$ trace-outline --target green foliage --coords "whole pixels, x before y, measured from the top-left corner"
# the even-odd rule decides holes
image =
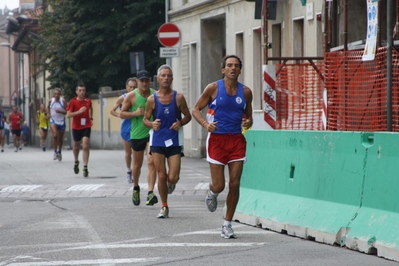
[[[44,6],[46,11],[39,18],[41,29],[39,33],[40,39],[35,43],[41,55],[46,61],[43,65],[50,74],[48,79],[51,83],[51,87],[59,87],[64,89],[65,95],[70,97],[75,95],[75,89],[78,83],[85,82],[88,93],[97,93],[100,86],[111,86],[114,90],[125,88],[125,82],[131,75],[129,57],[129,52],[143,51],[145,56],[145,67],[151,74],[155,74],[157,67],[166,61],[159,57],[159,43],[157,37],[158,28],[165,22],[165,0],[110,0],[106,1],[90,0],[47,0]]]

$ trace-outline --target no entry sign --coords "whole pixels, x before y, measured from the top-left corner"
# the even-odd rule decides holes
[[[162,25],[161,25],[158,31],[158,39],[161,44],[168,47],[173,46],[178,43],[178,42],[180,38],[180,33],[179,29],[175,24],[171,23],[166,23]]]

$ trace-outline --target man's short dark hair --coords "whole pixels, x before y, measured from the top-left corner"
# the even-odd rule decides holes
[[[221,64],[222,69],[225,68],[226,64],[226,60],[229,58],[235,58],[239,61],[240,67],[241,70],[242,68],[242,62],[240,58],[238,56],[234,55],[226,55],[223,59],[222,63]]]
[[[136,83],[137,86],[138,81],[137,83],[137,78],[135,77],[131,77],[129,78],[128,78],[125,85],[127,86],[130,81],[132,81]]]
[[[77,91],[78,87],[82,87],[86,88],[85,84],[82,82],[80,83],[78,83],[77,87],[76,85],[76,89]]]

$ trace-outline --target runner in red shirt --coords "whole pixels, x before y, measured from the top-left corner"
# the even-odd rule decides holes
[[[21,132],[22,124],[24,119],[22,114],[18,111],[18,107],[13,105],[12,109],[12,113],[10,114],[9,121],[13,138],[13,142],[15,150],[15,152],[18,152],[18,148],[20,150],[22,149],[21,140]]]
[[[83,164],[84,162],[83,175],[84,177],[88,177],[88,169],[87,167],[89,159],[89,144],[91,131],[92,121],[92,103],[90,98],[85,97],[86,93],[86,89],[85,85],[77,85],[76,92],[77,96],[69,101],[67,108],[67,112],[66,117],[70,118],[71,117],[73,118],[72,125],[72,131],[74,142],[73,151],[74,159],[75,159],[74,166],[74,170],[75,174],[79,174],[79,156],[80,146],[82,143],[83,153]]]

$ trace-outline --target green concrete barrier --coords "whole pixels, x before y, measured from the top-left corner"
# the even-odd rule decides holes
[[[399,160],[399,150],[393,138],[398,138],[398,134],[350,132],[310,131],[282,131],[250,130],[245,134],[247,141],[247,158],[241,180],[240,198],[234,218],[241,222],[329,244],[337,244],[368,253],[376,253],[380,256],[397,260],[399,256],[396,248],[399,235],[396,224],[399,204],[395,200],[396,186],[399,182],[399,173],[395,175],[395,160]]]
[[[370,139],[371,144],[367,148],[367,157],[365,167],[366,177],[363,194],[362,205],[355,218],[348,226],[350,229],[345,237],[345,243],[347,247],[369,253],[376,252],[379,256],[399,261],[399,195],[398,191],[399,185],[399,145],[397,133],[375,133]]]

